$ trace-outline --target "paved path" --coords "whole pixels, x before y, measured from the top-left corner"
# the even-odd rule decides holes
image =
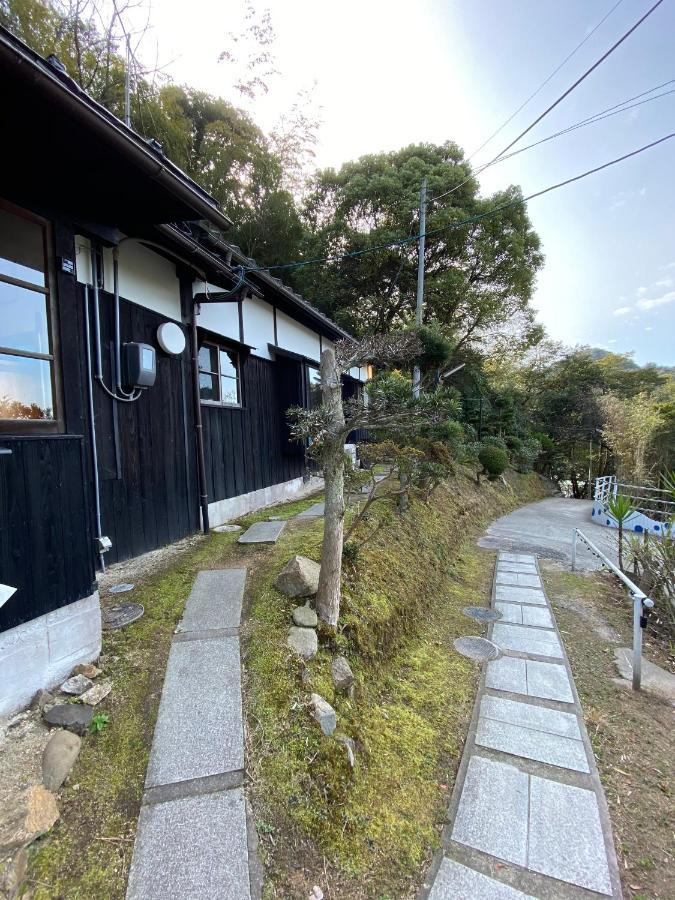
[[[513,552],[530,553],[555,560],[571,562],[573,528],[579,528],[604,553],[611,559],[616,560],[617,552],[617,534],[615,530],[597,525],[591,519],[591,501],[576,500],[554,497],[523,506],[491,523],[485,534],[479,541],[479,546]],[[583,545],[578,544],[577,565],[580,569],[599,569],[599,563]]]
[[[535,556],[529,554],[499,552],[491,602],[502,618],[490,626],[489,636],[503,654],[485,666],[444,833],[444,849],[431,868],[420,896],[429,900],[573,900],[602,896],[620,899],[621,890],[608,813],[573,678],[549,602],[544,593]]]
[[[149,763],[128,884],[127,900],[251,900],[259,897],[261,881],[255,848],[255,830],[248,814],[243,789],[244,767],[244,741],[241,699],[239,629],[246,576],[246,569],[199,572],[171,647]]]

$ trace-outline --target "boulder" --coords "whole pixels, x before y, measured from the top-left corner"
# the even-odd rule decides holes
[[[289,561],[276,580],[276,586],[279,591],[290,597],[308,597],[317,593],[319,581],[320,565],[312,560],[302,556],[295,556]]]
[[[311,695],[312,715],[319,724],[324,735],[329,736],[334,732],[337,725],[337,718],[336,713],[332,706],[319,695],[314,693]]]
[[[41,712],[47,705],[54,702],[54,695],[48,691],[43,689],[39,689],[34,696],[31,702],[30,708]]]
[[[308,628],[315,628],[318,623],[318,618],[316,613],[307,602],[304,606],[295,608],[292,615],[293,621],[296,626]]]
[[[26,846],[50,829],[59,818],[59,813],[54,795],[41,785],[35,785],[13,796],[5,805],[0,823],[0,858],[13,850]]]
[[[13,899],[18,896],[18,892],[25,879],[27,874],[28,856],[26,850],[22,848],[12,856],[0,863],[0,897]]]
[[[70,678],[62,684],[60,690],[65,693],[79,696],[93,686],[93,682],[87,677],[81,674],[79,674]]]
[[[90,706],[95,706],[105,698],[112,691],[112,683],[109,681],[103,681],[94,685],[88,690],[80,696],[82,702]]]
[[[53,733],[43,752],[42,759],[42,766],[43,784],[49,791],[54,792],[60,788],[70,772],[81,749],[81,738],[67,730],[60,730]]]
[[[44,720],[49,724],[59,726],[80,735],[84,735],[87,731],[93,718],[94,713],[92,707],[76,703],[62,703],[44,710],[43,715]]]
[[[93,664],[89,663],[87,664],[78,664],[73,670],[73,675],[82,675],[89,679],[94,679],[102,674],[102,670]]]
[[[346,658],[342,656],[338,656],[332,662],[331,667],[334,684],[336,691],[340,691],[345,693],[349,693],[354,683],[354,675]]]
[[[303,659],[311,659],[318,651],[318,640],[316,632],[312,629],[297,627],[290,627],[287,642],[288,647]]]

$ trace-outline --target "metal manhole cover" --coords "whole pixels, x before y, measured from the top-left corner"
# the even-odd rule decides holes
[[[141,618],[144,613],[144,609],[143,605],[136,603],[127,603],[113,606],[103,610],[102,615],[102,620],[103,628],[107,630],[115,630],[126,626]]]
[[[484,638],[476,636],[464,636],[454,640],[454,648],[461,654],[469,658],[479,661],[486,661],[495,659],[500,655],[500,651],[497,645]]]
[[[488,622],[497,620],[502,618],[502,613],[496,610],[482,607],[469,606],[462,609],[464,614],[476,620]]]
[[[132,590],[136,585],[129,583],[120,583],[109,588],[108,591],[109,594],[115,594],[127,592]]]

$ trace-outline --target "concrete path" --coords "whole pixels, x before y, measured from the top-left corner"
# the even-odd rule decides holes
[[[622,898],[608,812],[567,657],[539,576],[536,558],[531,554],[500,552],[496,568],[492,596],[493,606],[503,617],[489,626],[489,638],[500,647],[501,656],[485,666],[443,837],[444,849],[434,862],[420,896],[426,900],[532,900],[578,900],[600,896]]]
[[[591,501],[566,499],[560,496],[525,505],[491,523],[485,534],[479,541],[480,546],[491,549],[498,549],[518,553],[528,553],[560,561],[571,562],[573,528],[579,528],[604,553],[614,561],[617,557],[617,531],[597,525],[591,519]],[[589,570],[600,568],[599,564],[583,544],[578,544],[577,568]]]
[[[199,572],[171,647],[149,763],[127,890],[127,900],[253,900],[260,896],[261,878],[255,850],[255,829],[250,821],[243,790],[244,768],[244,739],[241,698],[239,628],[246,576],[246,569]]]

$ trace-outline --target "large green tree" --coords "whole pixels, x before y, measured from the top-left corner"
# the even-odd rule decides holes
[[[317,172],[302,209],[308,232],[305,249],[306,257],[339,256],[418,234],[419,191],[423,178],[427,178],[429,198],[446,195],[428,204],[425,264],[425,322],[441,324],[460,346],[508,327],[515,342],[538,336],[530,303],[536,273],[543,261],[539,240],[532,228],[524,204],[519,203],[465,227],[453,227],[455,223],[519,198],[519,190],[512,187],[489,198],[479,198],[477,181],[456,143],[413,145],[394,152],[366,156],[339,168]],[[294,276],[301,290],[327,313],[357,333],[383,333],[400,326],[414,315],[417,272],[417,243],[413,240],[406,244],[365,255],[335,261],[323,266],[300,268]]]

